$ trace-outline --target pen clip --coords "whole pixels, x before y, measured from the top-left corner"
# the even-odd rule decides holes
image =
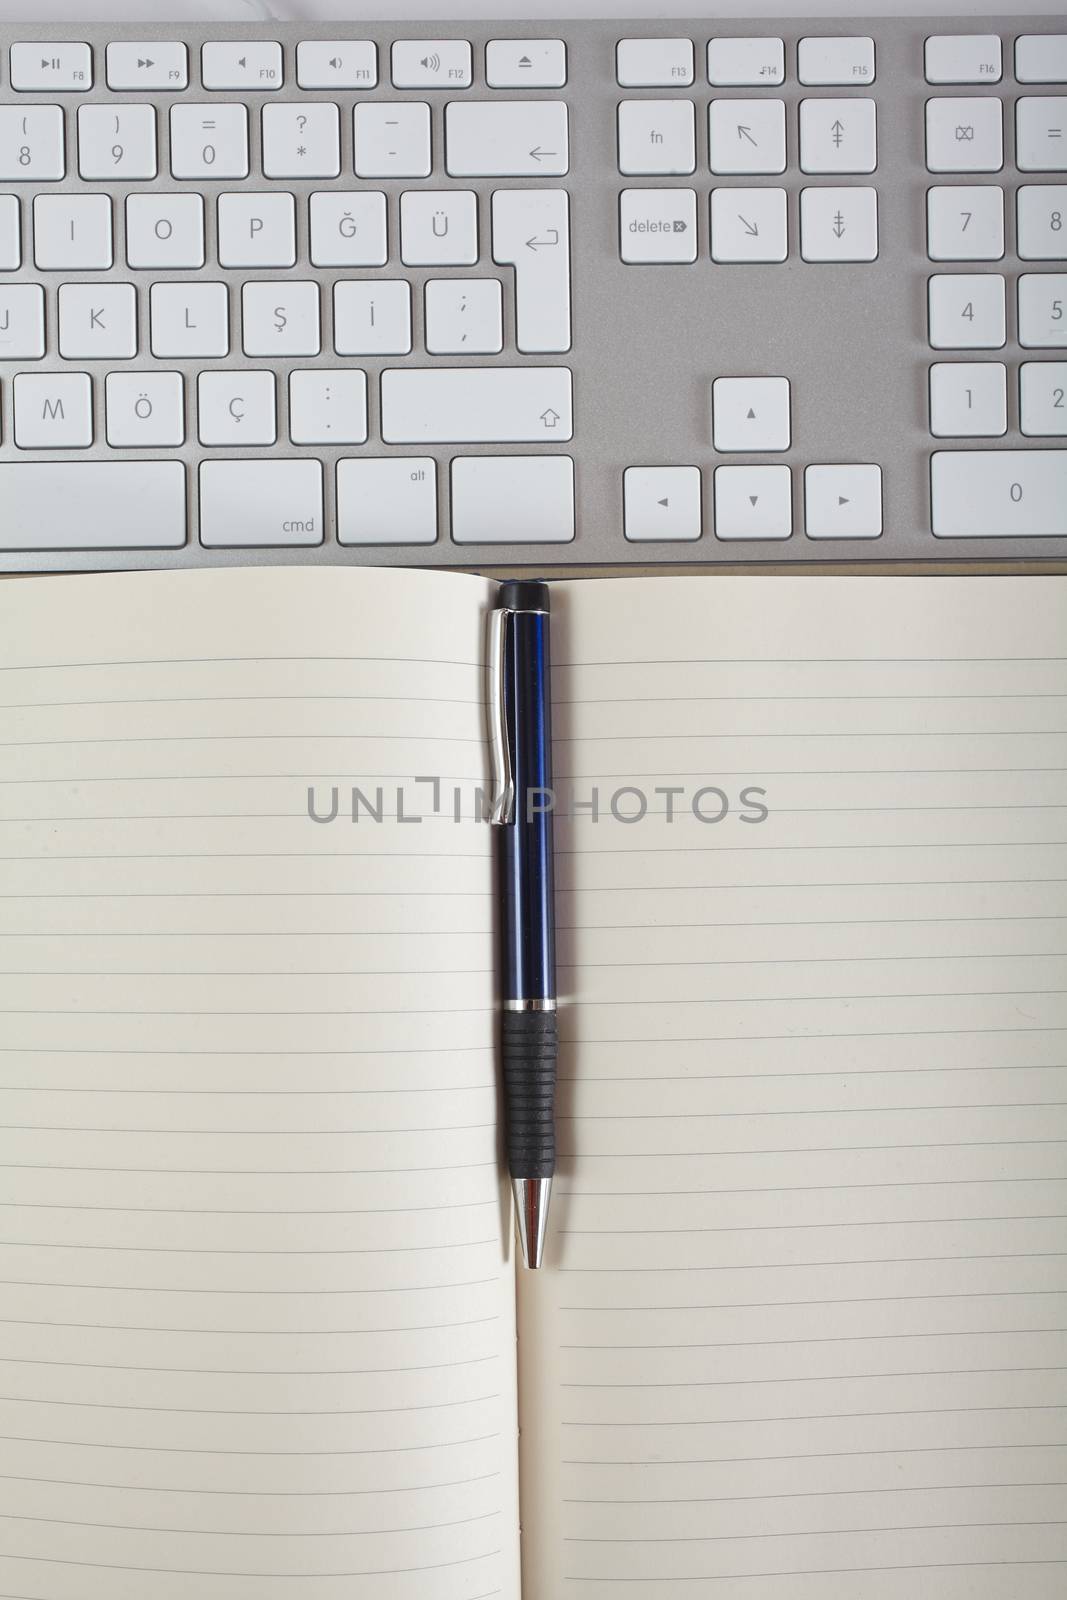
[[[487,675],[487,719],[494,792],[489,815],[490,823],[498,825],[512,824],[515,819],[515,781],[507,725],[505,693],[505,657],[508,623],[514,612],[499,606],[490,612],[488,630]]]

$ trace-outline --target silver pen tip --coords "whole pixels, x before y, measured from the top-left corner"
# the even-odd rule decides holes
[[[542,1265],[552,1182],[551,1178],[512,1178],[517,1231],[524,1264],[527,1268],[538,1268]]]

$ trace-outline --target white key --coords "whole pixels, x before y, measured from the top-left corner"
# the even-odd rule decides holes
[[[186,44],[176,41],[156,41],[146,42],[112,41],[106,47],[106,75],[109,88],[115,91],[183,91],[189,82]]]
[[[810,465],[805,472],[805,530],[809,538],[879,538],[883,529],[882,510],[881,468],[870,464]]]
[[[1056,34],[1019,36],[1016,40],[1015,53],[1015,64],[1016,76],[1020,83],[1067,83],[1067,33]]]
[[[367,375],[359,370],[313,369],[291,371],[289,379],[289,433],[291,441],[296,445],[364,443],[367,437]]]
[[[84,104],[78,107],[78,163],[80,176],[87,180],[109,180],[113,179],[146,180],[157,176],[156,133],[155,111],[151,105],[117,104],[113,106]]]
[[[1063,224],[1067,211],[1067,184],[1053,185],[1023,185],[1017,191],[1017,251],[1020,258],[1057,260],[1067,255],[1067,227]]]
[[[478,259],[477,197],[473,191],[465,190],[406,191],[400,198],[400,232],[401,258],[406,265],[473,265]]]
[[[1022,274],[1018,286],[1018,336],[1020,345],[1026,348],[1067,348],[1067,273]]]
[[[1026,436],[1067,436],[1067,361],[1024,362],[1020,369],[1020,430]]]
[[[561,88],[567,82],[567,66],[566,45],[562,39],[528,39],[516,38],[491,40],[486,44],[486,83],[493,88]]]
[[[248,177],[249,172],[247,111],[244,105],[228,103],[175,104],[170,111],[171,169],[174,178],[218,180]]]
[[[721,262],[781,262],[787,258],[787,210],[786,191],[778,188],[724,188],[715,188],[711,194],[711,254],[713,260]]]
[[[430,107],[422,102],[358,103],[354,109],[355,173],[361,177],[427,177],[431,170]]]
[[[926,102],[926,157],[930,172],[998,172],[1003,165],[1003,113],[1001,99],[990,96],[981,98],[932,98]]]
[[[1017,450],[992,450],[935,452],[931,458],[932,532],[939,537],[1047,537],[1067,535],[1067,450],[1051,449]]]
[[[229,350],[228,292],[225,283],[196,283],[184,284],[152,284],[150,291],[151,350],[155,357],[171,358],[224,357]]]
[[[341,281],[334,285],[334,346],[337,354],[344,355],[407,354],[411,348],[411,288],[406,280],[378,280],[365,282]]]
[[[505,176],[549,177],[567,174],[569,164],[568,113],[565,101],[532,101],[452,102],[445,107],[446,169],[452,177]]]
[[[714,473],[715,536],[722,540],[770,539],[788,539],[792,533],[791,473],[787,465],[775,466],[719,466]]]
[[[645,189],[624,189],[620,195],[620,254],[622,261],[631,264],[666,263],[690,263],[696,261],[697,249],[696,224],[696,195],[693,189],[649,188]]]
[[[130,360],[137,354],[137,301],[135,288],[130,284],[98,283],[93,285],[63,284],[58,291],[59,354],[66,359],[101,359]]]
[[[627,539],[633,541],[670,541],[699,539],[702,529],[700,469],[693,466],[641,467],[633,466],[624,471],[624,532]]]
[[[1022,171],[1060,171],[1067,168],[1067,99],[1061,95],[1057,97],[1022,96],[1016,103],[1016,165]]]
[[[22,106],[0,106],[0,181],[26,182],[57,182],[62,180],[65,169],[64,118],[62,109],[57,106],[29,104]]]
[[[34,259],[38,268],[44,270],[105,270],[112,265],[112,237],[111,200],[106,194],[92,195],[36,195],[33,209]]]
[[[712,384],[713,441],[716,450],[734,452],[786,451],[790,445],[790,386],[787,379],[776,377],[718,378]]]
[[[16,271],[21,263],[21,244],[20,209],[17,195],[0,195],[0,271]]]
[[[204,446],[260,446],[274,444],[277,436],[275,378],[271,371],[200,372],[197,386],[198,408],[198,438]]]
[[[695,171],[695,113],[692,101],[643,99],[620,101],[617,114],[619,171],[626,175],[679,175]]]
[[[871,37],[804,37],[798,43],[798,80],[804,86],[861,86],[875,80],[875,45]]]
[[[874,99],[856,97],[845,99],[818,98],[802,100],[800,107],[800,166],[805,173],[869,173],[875,171],[877,164],[876,112]]]
[[[459,89],[469,87],[472,79],[472,56],[470,43],[464,40],[442,40],[421,39],[394,41],[391,53],[391,73],[394,87],[405,89]]]
[[[1004,192],[998,185],[950,186],[931,187],[927,197],[927,244],[929,259],[937,261],[970,260],[998,260],[1004,256]]]
[[[786,165],[785,108],[782,100],[712,99],[709,108],[709,150],[711,171],[721,174],[782,173]]]
[[[337,104],[299,101],[264,105],[262,113],[263,154],[263,172],[267,178],[331,178],[340,175],[340,115]]]
[[[514,266],[517,348],[526,353],[566,352],[571,344],[569,200],[565,189],[528,189],[495,191],[492,198],[492,245],[494,262]]]
[[[321,465],[318,461],[289,459],[254,459],[202,462],[199,475],[200,515],[200,541],[207,548],[294,546],[322,544],[324,527]]]
[[[242,39],[237,41],[211,42],[203,44],[201,55],[202,82],[206,90],[239,90],[276,91],[283,85],[282,48],[276,41],[251,41]]]
[[[381,378],[382,439],[388,443],[555,442],[572,438],[571,373],[566,368],[529,366],[514,368],[428,368],[384,371]]]
[[[452,538],[458,544],[514,542],[535,544],[571,542],[575,533],[573,462],[569,456],[520,456],[456,457],[451,468]]]
[[[362,89],[375,87],[378,79],[376,46],[373,42],[353,40],[335,41],[311,40],[297,43],[297,82],[302,89]]]
[[[37,284],[0,284],[0,361],[42,359],[45,353],[44,290]]]
[[[389,457],[339,460],[337,467],[337,539],[341,545],[430,544],[437,539],[436,462],[431,458]]]
[[[128,196],[126,202],[126,253],[129,266],[140,269],[194,269],[204,265],[204,210],[202,197],[197,194],[158,194]]]
[[[991,82],[999,81],[1002,74],[1002,58],[1001,41],[999,35],[956,35],[952,36],[931,36],[926,39],[924,53],[926,81],[932,84],[953,84]]]
[[[732,38],[714,38],[709,41],[707,52],[707,76],[710,84],[722,87],[779,85],[785,81],[785,53],[783,39],[775,37],[736,37]]]
[[[13,380],[14,422],[14,439],[17,446],[24,449],[87,448],[93,443],[92,384],[87,373],[46,374],[20,374]]]
[[[222,267],[287,268],[296,264],[295,200],[291,193],[221,193],[218,198],[218,261]]]
[[[175,372],[108,373],[105,384],[106,404],[106,439],[111,448],[174,448],[184,443],[184,388],[182,374]]]
[[[678,87],[691,85],[694,80],[694,51],[692,41],[685,38],[629,38],[618,41],[616,49],[616,78],[619,85],[625,87]]]
[[[876,188],[860,186],[837,187],[805,187],[801,193],[801,254],[806,261],[870,262],[878,257],[878,205]]]
[[[59,43],[49,41],[40,43],[13,43],[10,48],[10,85],[14,90],[24,92],[84,92],[90,89],[93,81],[91,47],[85,43]]]
[[[11,550],[178,548],[185,543],[185,473],[181,462],[50,462],[0,465],[0,501],[4,511],[0,523],[0,547]]]
[[[1005,279],[999,275],[941,274],[929,279],[929,343],[935,349],[999,348],[1004,345],[1006,334],[1005,311]]]
[[[468,279],[451,278],[428,281],[425,290],[426,351],[433,354],[486,354],[499,352],[503,345],[502,296],[500,281],[493,279]]]
[[[246,355],[271,357],[317,355],[321,347],[319,285],[314,282],[281,280],[268,283],[245,283],[242,288],[242,347]]]
[[[1003,364],[990,362],[954,362],[932,364],[930,371],[930,431],[937,437],[994,437],[1003,435],[1007,428],[1007,400],[1006,369]]]
[[[381,266],[387,261],[386,197],[381,191],[364,191],[351,192],[316,192],[310,196],[310,259],[315,266]]]

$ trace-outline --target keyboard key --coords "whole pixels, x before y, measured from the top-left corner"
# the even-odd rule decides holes
[[[107,443],[113,448],[178,448],[184,441],[184,387],[182,375],[176,372],[140,372],[136,373],[108,373],[105,383]]]
[[[528,189],[495,191],[492,198],[492,245],[494,262],[515,267],[515,301],[517,349],[529,353],[566,352],[571,346],[570,284],[569,196],[564,189]]]
[[[1003,111],[999,97],[979,98],[932,98],[926,102],[926,156],[930,172],[997,172],[1003,167]]]
[[[694,263],[697,255],[696,216],[696,195],[693,189],[652,188],[646,189],[624,189],[620,196],[620,254],[622,261],[629,264]]]
[[[337,354],[344,355],[407,354],[411,348],[411,291],[407,280],[379,280],[371,282],[337,282],[334,287],[334,344]]]
[[[360,191],[345,192],[329,191],[313,193],[310,198],[310,259],[315,266],[381,266],[387,262],[386,197],[379,191]]]
[[[283,80],[282,46],[274,41],[252,41],[241,39],[232,41],[204,43],[201,54],[201,69],[203,88],[210,90],[274,91],[281,88]]]
[[[21,238],[19,201],[16,195],[0,195],[0,271],[4,272],[17,270],[21,263]]]
[[[1016,77],[1020,83],[1067,83],[1067,33],[1061,34],[1025,35],[1017,37],[1015,49],[1015,65]]]
[[[875,45],[871,37],[807,37],[798,42],[798,80],[804,86],[853,86],[871,83],[875,78]]]
[[[57,182],[62,180],[65,170],[64,119],[63,110],[57,106],[29,104],[23,106],[0,106],[0,182]]]
[[[432,354],[489,354],[499,352],[503,346],[502,291],[498,279],[431,279],[425,286],[425,339],[427,351]]]
[[[437,537],[436,462],[431,458],[397,457],[365,458],[340,460],[337,465],[337,539],[341,545],[433,544]]]
[[[732,452],[785,451],[790,447],[790,386],[787,379],[776,377],[716,378],[712,386],[713,441],[715,450]]]
[[[1002,58],[1001,41],[998,35],[960,35],[956,36],[930,36],[925,42],[924,56],[926,81],[932,84],[961,84],[999,81],[1002,75]]]
[[[1023,185],[1017,191],[1017,254],[1024,259],[1060,259],[1067,255],[1067,230],[1064,226],[1064,219],[1067,214],[1067,184],[1054,185]]]
[[[880,466],[867,464],[812,465],[805,470],[805,531],[809,538],[839,539],[880,537],[883,529],[881,477]]]
[[[719,466],[714,473],[715,536],[721,540],[788,539],[792,533],[791,474],[788,465],[769,466]]]
[[[560,543],[573,541],[575,531],[573,461],[569,456],[520,456],[457,457],[452,461],[451,480],[452,536],[455,543]]]
[[[937,437],[994,437],[1003,435],[1007,428],[1007,400],[1006,369],[1002,363],[982,362],[935,363],[930,370],[930,432]]]
[[[1020,345],[1027,348],[1067,348],[1067,273],[1022,274],[1018,287],[1018,336]]]
[[[384,371],[381,378],[381,421],[383,441],[390,443],[555,442],[572,438],[571,395],[571,372],[566,368],[525,366],[514,368],[428,368]]]
[[[331,178],[340,175],[340,112],[335,104],[296,101],[267,104],[262,109],[263,158],[263,176],[277,179],[298,178]]]
[[[532,101],[452,102],[445,107],[446,169],[452,177],[507,176],[551,177],[567,174],[569,161],[567,105],[562,101]]]
[[[693,103],[687,100],[672,101],[645,99],[620,101],[617,114],[619,171],[625,175],[680,175],[695,171],[695,113]]]
[[[242,288],[242,347],[245,355],[261,357],[310,356],[319,354],[321,346],[319,286],[314,282],[279,279],[269,283],[245,283]]]
[[[294,444],[301,445],[364,443],[367,437],[367,381],[365,372],[354,370],[312,370],[291,371],[289,379],[289,437]]]
[[[1067,436],[1067,361],[1023,362],[1020,371],[1020,427],[1023,434],[1029,436]]]
[[[227,355],[229,348],[228,292],[225,284],[196,282],[187,284],[152,284],[150,292],[151,351],[156,358],[221,358]]]
[[[711,222],[710,245],[712,259],[719,262],[783,262],[787,256],[787,202],[785,189],[767,187],[755,188],[722,187],[712,190],[710,216]]]
[[[770,174],[784,172],[786,164],[785,107],[782,100],[714,99],[709,104],[709,155],[711,171],[718,174]]]
[[[0,464],[0,501],[4,511],[0,523],[0,548],[7,550],[94,550],[156,548],[177,548],[185,544],[185,473],[181,462],[53,462]]]
[[[1061,97],[1021,97],[1016,103],[1016,165],[1022,171],[1061,171],[1067,169],[1067,98]]]
[[[486,45],[486,82],[492,88],[562,88],[567,82],[567,62],[565,41],[558,39],[518,39],[494,39]]]
[[[208,548],[307,546],[323,543],[322,465],[316,460],[249,459],[228,461],[206,461],[199,466],[200,542]]]
[[[619,40],[616,49],[616,77],[619,85],[625,87],[679,87],[691,85],[694,80],[694,54],[692,41],[684,38],[630,38]]]
[[[929,258],[936,261],[969,260],[1000,260],[1004,254],[1004,191],[998,186],[946,186],[931,187],[927,199],[927,237]]]
[[[735,38],[711,38],[707,51],[707,74],[709,83],[715,86],[729,87],[778,85],[785,81],[785,55],[783,39],[775,37]]]
[[[932,530],[936,537],[1042,537],[1067,535],[1067,450],[1051,449],[1021,450],[936,451],[931,458]]]
[[[469,42],[462,40],[420,40],[395,40],[391,53],[391,67],[393,86],[405,89],[459,89],[469,87],[472,80],[472,54]]]
[[[90,447],[93,441],[92,400],[92,383],[87,373],[41,374],[20,373],[15,376],[13,383],[14,439],[18,448],[35,450]]]
[[[673,466],[647,467],[633,466],[624,471],[624,532],[627,539],[633,541],[671,541],[700,539],[702,528],[700,469],[694,466]]]
[[[878,256],[878,210],[877,191],[872,187],[851,186],[847,187],[805,187],[801,193],[801,254],[807,262],[871,262]]]
[[[845,99],[804,99],[800,106],[800,166],[805,173],[869,173],[875,171],[877,163],[875,100],[857,97]]]
[[[353,40],[337,41],[314,40],[297,43],[297,82],[302,89],[363,89],[375,87],[378,81],[377,48],[373,42]]]
[[[156,128],[155,109],[149,105],[106,106],[83,104],[78,107],[78,165],[80,177],[87,180],[148,180],[157,176]]]
[[[113,41],[106,46],[106,75],[109,88],[115,91],[182,91],[188,84],[187,50],[184,43],[173,41],[157,41],[145,42]]]
[[[132,285],[107,282],[90,285],[66,284],[60,287],[58,295],[58,347],[63,359],[89,360],[93,359],[130,360],[137,354],[137,306],[136,291]]]
[[[258,193],[238,192],[219,194],[217,213],[218,235],[217,246],[219,265],[229,268],[292,268],[296,263],[295,197],[287,193]]]
[[[60,43],[49,41],[41,43],[13,43],[10,48],[10,86],[21,92],[84,92],[91,89],[93,81],[91,47],[85,43]]]
[[[13,284],[0,283],[0,361],[42,359],[45,353],[44,292],[40,285],[19,283]]]
[[[194,269],[204,266],[204,215],[203,198],[198,194],[159,194],[128,196],[126,202],[126,249],[128,266],[140,269]]]
[[[1006,335],[1005,308],[1005,279],[999,275],[942,274],[931,277],[929,284],[929,343],[936,349],[998,348],[1004,346]]]
[[[171,173],[177,179],[238,179],[247,177],[249,171],[247,110],[243,104],[212,103],[208,104],[177,104],[170,109]]]
[[[427,177],[431,171],[430,107],[424,103],[359,103],[354,109],[355,173],[361,177]]]
[[[36,195],[33,207],[34,259],[38,269],[51,271],[106,270],[112,265],[112,235],[111,200],[107,195]]]
[[[198,438],[204,446],[263,446],[275,443],[277,435],[275,377],[271,371],[202,372],[197,379]]]
[[[401,258],[406,265],[472,265],[478,261],[477,197],[472,190],[423,191],[404,192],[400,200],[400,232]]]

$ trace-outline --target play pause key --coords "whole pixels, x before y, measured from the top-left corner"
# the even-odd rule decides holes
[[[701,533],[701,480],[699,468],[691,466],[648,467],[634,466],[624,472],[624,510],[626,539],[633,541],[697,540]]]

